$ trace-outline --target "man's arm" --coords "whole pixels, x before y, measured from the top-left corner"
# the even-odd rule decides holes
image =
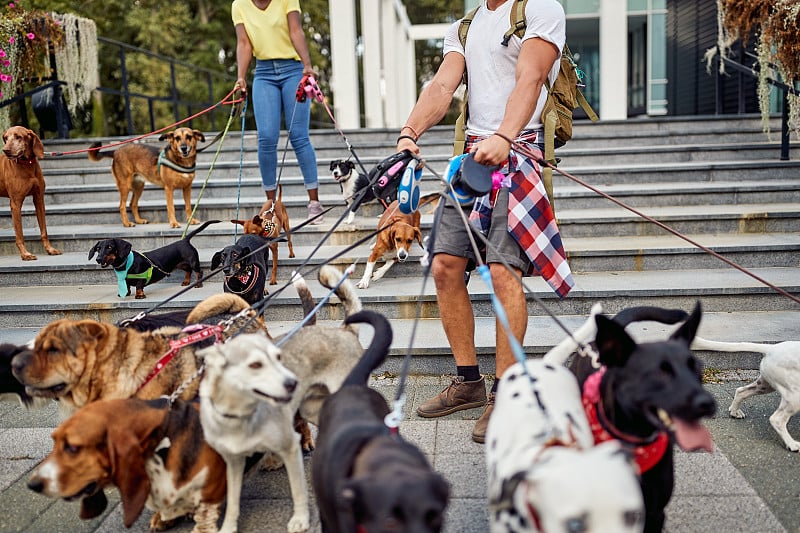
[[[447,113],[455,91],[461,83],[465,69],[465,58],[457,52],[450,52],[445,55],[442,63],[428,86],[422,91],[403,128],[401,134],[418,138],[428,129],[439,122]],[[397,145],[397,150],[401,151],[407,149],[414,153],[419,153],[419,147],[409,139],[401,139]]]
[[[507,100],[504,117],[497,131],[501,135],[494,135],[476,144],[473,150],[475,160],[488,165],[500,165],[507,159],[510,146],[507,139],[515,139],[528,122],[535,111],[541,90],[554,63],[558,57],[559,52],[555,45],[540,38],[532,38],[523,42],[517,64],[515,86]]]

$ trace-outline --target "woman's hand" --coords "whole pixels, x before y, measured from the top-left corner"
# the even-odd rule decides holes
[[[247,83],[245,79],[243,78],[239,78],[236,82],[234,86],[234,91],[239,90],[237,91],[241,91],[243,97],[247,95]]]
[[[312,76],[315,80],[319,79],[317,74],[311,66],[305,66],[304,64],[303,75],[306,76]]]

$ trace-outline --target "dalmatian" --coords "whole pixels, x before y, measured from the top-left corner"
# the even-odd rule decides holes
[[[637,469],[629,453],[615,440],[595,446],[591,430],[582,405],[579,387],[575,375],[563,365],[578,343],[594,340],[597,329],[594,317],[603,310],[597,303],[588,319],[575,333],[552,349],[541,359],[517,363],[503,374],[497,391],[495,407],[487,429],[486,450],[491,533],[510,532],[641,532],[644,526],[644,507]]]

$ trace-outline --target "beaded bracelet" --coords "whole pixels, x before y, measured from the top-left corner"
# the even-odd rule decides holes
[[[411,130],[411,131],[414,135],[416,137],[415,141],[416,143],[416,139],[419,139],[420,135],[413,127],[408,124],[406,124],[401,128],[401,132],[402,134],[402,130],[407,128]]]

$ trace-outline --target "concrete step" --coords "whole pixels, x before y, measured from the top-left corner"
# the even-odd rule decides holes
[[[678,271],[575,273],[576,285],[567,298],[558,299],[541,278],[526,278],[525,285],[528,293],[546,303],[548,309],[557,316],[587,314],[594,303],[601,302],[610,314],[632,305],[653,305],[691,309],[699,299],[707,312],[739,312],[744,309],[755,311],[798,311],[798,303],[774,291],[761,281],[732,268]],[[221,285],[210,280],[202,287],[179,291],[176,284],[160,283],[147,287],[145,300],[116,297],[116,286],[112,281],[106,285],[66,285],[61,284],[3,288],[0,292],[0,328],[23,327],[40,327],[53,320],[64,317],[76,318],[83,317],[115,322],[132,316],[170,298],[162,310],[192,307],[204,298],[220,292]],[[434,319],[440,317],[433,282],[417,278],[384,278],[358,293],[365,307],[380,312],[391,318],[405,318],[417,316]],[[270,289],[271,295],[265,315],[268,320],[299,320],[303,313],[293,288],[281,290],[285,283]],[[800,293],[800,268],[753,268],[749,272],[798,297]],[[474,274],[468,285],[475,316],[493,316],[491,297],[479,276]],[[320,311],[320,319],[341,319],[342,308],[333,303]],[[529,300],[528,315],[540,316],[545,313],[538,302]],[[317,299],[325,293],[312,279],[313,273],[305,271]]]
[[[395,318],[390,320],[394,334],[388,362],[383,367],[392,374],[401,371],[403,360],[409,352],[414,356],[409,366],[412,374],[440,375],[453,373],[453,361],[440,320],[434,319]],[[796,311],[777,311],[749,312],[745,310],[733,313],[704,312],[698,334],[704,338],[734,342],[772,343],[799,338]],[[531,315],[522,347],[528,356],[541,356],[567,335],[551,317]],[[757,369],[761,358],[759,354],[745,352],[729,353],[696,351],[706,368],[719,369]],[[493,372],[495,345],[495,322],[493,317],[476,317],[475,339],[482,370],[489,373]],[[665,339],[675,327],[652,322],[631,324],[626,330],[639,342]],[[0,328],[0,339],[4,342],[23,344],[36,337],[39,327]],[[275,336],[290,332],[297,324],[297,320],[269,320],[268,325],[270,333]],[[585,321],[585,315],[560,315],[557,320],[572,332]],[[361,327],[359,333],[364,346],[370,342],[372,332],[370,327]],[[340,320],[319,320],[318,324],[334,328],[340,324]]]
[[[126,229],[119,222],[118,211],[91,204],[55,206],[48,210],[48,233],[55,246],[65,252],[88,251],[100,238],[119,237],[134,242],[138,249],[146,250],[161,246],[181,236],[184,229],[167,227],[165,208],[146,203],[140,213],[155,222]],[[685,234],[797,233],[800,229],[800,203],[766,203],[760,204],[688,205],[639,208],[635,210]],[[603,199],[597,201],[611,207],[564,209],[557,207],[558,224],[564,238],[623,236],[657,236],[667,234],[666,230],[630,211]],[[237,229],[228,221],[237,215],[234,201],[206,200],[196,214],[199,219],[223,221],[207,228],[192,240],[197,248],[212,248],[229,244]],[[348,245],[367,237],[377,229],[377,217],[359,216],[353,225],[338,225],[325,244]],[[293,232],[293,243],[300,245],[316,245],[345,213],[345,205],[333,207],[322,224],[305,226]],[[0,256],[17,254],[14,231],[10,227],[10,218],[5,218],[5,228],[0,229]],[[36,251],[39,232],[33,214],[24,217],[24,238]],[[239,217],[247,218],[257,211],[261,202],[254,202],[249,206],[240,206]],[[424,235],[428,232],[434,216],[425,212],[421,225]],[[299,226],[306,218],[290,217],[293,227]]]
[[[692,270],[721,267],[724,263],[718,258],[673,235],[651,236],[564,238],[564,244],[573,272],[606,272],[627,271]],[[94,260],[87,260],[87,249],[55,256],[39,255],[36,261],[24,262],[16,255],[0,256],[0,287],[22,287],[53,284],[57,280],[64,285],[107,285],[114,282],[114,275],[107,269],[101,269]],[[800,265],[800,233],[753,233],[749,234],[716,234],[687,236],[693,241],[746,268],[769,267],[796,267]],[[287,280],[291,272],[305,265],[319,265],[325,261],[343,267],[356,263],[354,278],[360,279],[371,250],[369,241],[353,248],[343,245],[323,245],[318,248],[314,245],[294,245],[295,258],[289,258],[287,246],[280,243],[278,254],[279,259],[278,278],[282,284]],[[415,246],[408,261],[394,265],[387,274],[387,278],[411,278],[420,276],[423,270],[419,262],[423,250]],[[218,247],[198,249],[204,272],[210,274],[210,261],[214,253],[233,241],[232,237],[219,238]],[[161,282],[177,284],[183,280],[182,272],[178,272]],[[28,249],[34,249],[36,243],[31,243]],[[141,250],[151,249],[136,246]]]

